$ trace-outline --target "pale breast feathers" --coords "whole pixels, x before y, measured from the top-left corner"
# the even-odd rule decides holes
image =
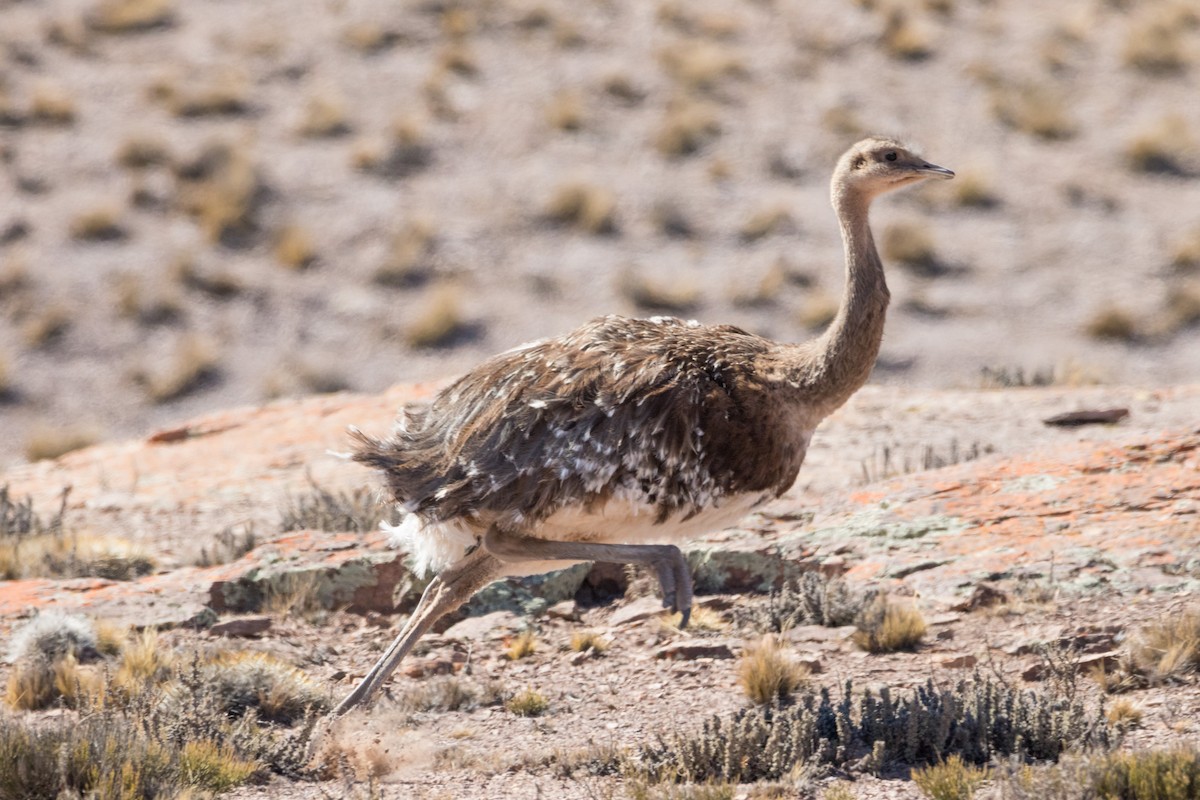
[[[710,506],[725,494],[749,491],[783,491],[793,480],[800,463],[763,423],[768,414],[756,405],[767,395],[753,378],[753,362],[770,344],[733,327],[705,328],[669,318],[641,320],[605,316],[561,337],[540,342],[491,358],[439,394],[430,405],[407,408],[391,439],[381,441],[358,434],[362,445],[355,459],[384,471],[396,500],[427,520],[460,517],[536,522],[569,504],[593,506],[620,494],[656,508],[660,522],[677,513],[685,517]]]

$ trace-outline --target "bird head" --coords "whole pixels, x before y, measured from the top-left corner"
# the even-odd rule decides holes
[[[882,137],[871,137],[860,141],[847,150],[840,159],[833,178],[835,192],[849,190],[870,197],[930,178],[949,179],[954,177],[954,173],[950,170],[929,162],[898,141]]]

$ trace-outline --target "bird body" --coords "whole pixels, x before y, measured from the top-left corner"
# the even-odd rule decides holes
[[[690,571],[675,542],[731,525],[750,510],[788,490],[796,478],[817,425],[866,382],[879,351],[889,294],[868,223],[869,203],[881,193],[931,177],[952,177],[954,173],[924,161],[893,140],[870,138],[851,147],[839,161],[830,186],[846,252],[846,292],[836,317],[819,339],[799,344],[777,343],[731,326],[706,326],[669,317],[636,318],[600,317],[565,335],[528,344],[489,359],[440,392],[429,404],[404,409],[390,437],[381,440],[355,431],[359,446],[355,459],[382,472],[392,495],[407,516],[393,531],[420,567],[438,573],[396,640],[335,713],[342,713],[375,694],[392,670],[432,623],[498,576],[543,573],[581,560],[645,564],[656,569],[666,605],[682,612],[681,625],[686,625],[692,597]]]

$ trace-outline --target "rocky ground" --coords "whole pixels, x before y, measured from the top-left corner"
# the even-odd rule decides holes
[[[1088,0],[1051,6],[1036,0],[820,2],[494,0],[487,2],[324,0],[186,3],[175,0],[0,1],[0,464],[38,459],[88,441],[133,435],[211,410],[340,388],[376,392],[400,381],[445,377],[511,345],[560,332],[602,313],[677,313],[795,341],[810,336],[830,318],[842,281],[840,242],[827,198],[828,174],[838,153],[866,131],[907,135],[959,179],[882,200],[873,219],[896,296],[876,382],[893,386],[974,387],[982,381],[1170,385],[1200,379],[1199,105],[1200,33],[1194,2]]]
[[[701,594],[696,626],[681,633],[662,615],[649,582],[615,571],[579,567],[544,579],[495,584],[405,663],[374,710],[355,713],[323,733],[358,765],[356,784],[273,781],[237,790],[233,797],[370,797],[366,774],[378,775],[377,797],[632,797],[630,779],[563,767],[596,752],[638,748],[662,732],[694,729],[710,714],[727,714],[748,704],[737,682],[738,658],[761,635],[750,622],[770,589],[809,570],[843,575],[855,592],[880,588],[920,609],[930,630],[914,653],[867,654],[850,640],[854,629],[799,625],[781,636],[787,652],[811,667],[818,686],[912,687],[927,681],[952,682],[978,669],[1036,689],[1052,678],[1041,645],[1080,664],[1079,691],[1093,704],[1102,696],[1086,670],[1118,661],[1148,624],[1196,607],[1200,581],[1200,430],[1195,426],[1200,386],[1156,390],[1114,388],[928,392],[867,388],[821,430],[796,488],[742,525],[687,547]],[[14,495],[31,495],[39,509],[52,510],[63,486],[71,486],[65,523],[81,537],[128,543],[154,562],[153,573],[127,582],[95,578],[14,580],[0,583],[0,627],[6,634],[41,609],[59,608],[136,626],[161,625],[167,643],[183,651],[217,646],[266,650],[300,667],[335,698],[347,691],[392,637],[420,586],[377,536],[315,530],[281,531],[280,518],[314,483],[332,492],[353,490],[373,481],[362,469],[324,454],[344,448],[347,423],[381,431],[398,403],[427,396],[435,387],[427,384],[370,396],[340,394],[214,414],[134,440],[103,445],[8,471],[2,480]],[[1193,678],[1124,694],[1144,716],[1123,742],[1136,747],[1200,741],[1200,692]],[[524,719],[491,702],[470,710],[422,711],[420,699],[448,680],[485,696],[535,690],[550,703],[543,715]],[[1046,427],[1041,420],[1061,412],[1117,407],[1131,411],[1117,426]],[[856,798],[920,796],[903,770],[885,779],[857,776],[851,787]],[[255,531],[255,549],[226,563],[205,566],[224,531]],[[576,654],[568,644],[579,631],[596,631],[610,644],[602,654]],[[515,636],[528,628],[536,632],[537,650],[519,661],[506,655]],[[777,787],[779,797],[805,796],[800,788]]]

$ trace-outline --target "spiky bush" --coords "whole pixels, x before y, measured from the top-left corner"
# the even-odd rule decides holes
[[[752,608],[749,622],[759,631],[765,633],[781,633],[800,624],[817,624],[832,627],[851,625],[874,594],[854,592],[842,578],[828,577],[818,572],[805,572],[800,579],[786,584],[778,591],[770,594],[766,603]]]
[[[331,492],[310,480],[310,492],[291,498],[282,510],[280,527],[283,532],[298,530],[318,530],[342,532],[367,532],[377,529],[387,514],[387,510],[369,490],[359,489],[349,492]]]
[[[33,659],[42,659],[53,662],[71,655],[83,661],[98,656],[96,629],[91,620],[80,615],[71,615],[58,611],[46,611],[33,618],[12,635],[7,656],[10,663]]]
[[[320,711],[328,708],[329,702],[324,692],[301,671],[286,663],[264,653],[236,652],[221,655],[215,660],[201,667],[201,676],[206,688],[206,692],[214,704],[232,718],[243,716],[249,709],[254,709],[259,717],[267,721],[290,725],[312,711]]]
[[[662,736],[639,752],[640,768],[657,780],[748,782],[779,779],[799,764],[810,762],[843,766],[857,763],[875,771],[889,761],[916,766],[937,763],[955,754],[969,764],[982,764],[997,756],[1030,760],[1057,760],[1069,746],[1083,747],[1107,744],[1107,726],[1099,711],[1088,711],[1080,702],[1018,689],[985,676],[978,675],[951,688],[939,688],[930,681],[912,692],[895,697],[888,689],[855,694],[848,682],[839,701],[825,688],[800,694],[792,706],[744,710],[728,718],[713,716],[699,730]]]

